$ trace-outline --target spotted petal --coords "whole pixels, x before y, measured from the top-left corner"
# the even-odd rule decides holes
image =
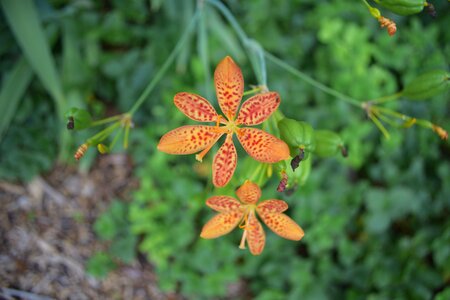
[[[239,131],[238,138],[246,152],[256,160],[261,162],[268,163],[274,163],[279,161],[284,160],[289,158],[289,148],[285,142],[269,134],[262,130],[254,128],[240,128]]]
[[[281,213],[287,210],[288,209],[288,205],[285,201],[274,199],[270,199],[262,202],[257,206],[257,210],[258,214],[275,213]]]
[[[249,204],[254,204],[260,199],[261,195],[261,190],[258,185],[250,181],[246,181],[243,185],[242,184],[236,192],[236,194],[240,200],[244,203]]]
[[[219,133],[216,131],[214,126],[194,125],[187,125],[175,129],[165,134],[161,139],[157,147],[160,151],[171,154],[193,154],[206,148],[217,141],[223,133]]]
[[[217,98],[222,112],[229,118],[234,118],[235,115],[243,95],[244,85],[243,75],[239,67],[234,62],[231,57],[227,56],[220,62],[215,71],[214,78]]]
[[[286,215],[281,213],[274,213],[270,212],[265,214],[260,208],[258,211],[259,215],[264,223],[274,232],[280,236],[287,239],[291,240],[295,240],[297,241],[301,239],[304,235],[302,228],[296,224],[293,220]]]
[[[244,102],[241,108],[236,122],[239,124],[250,125],[255,125],[260,124],[266,120],[278,107],[280,103],[280,97],[278,93],[274,92],[266,92],[268,93],[259,94],[252,97]]]
[[[202,122],[213,122],[217,120],[218,114],[214,108],[207,100],[200,96],[192,93],[183,92],[175,95],[174,99],[174,103],[180,111],[184,113],[188,117],[194,120]]]
[[[254,214],[250,214],[249,217],[247,227],[247,240],[250,252],[254,255],[260,255],[262,252],[264,248],[265,244],[265,234],[260,222],[259,222]]]
[[[237,154],[236,149],[233,143],[232,134],[228,134],[225,143],[221,147],[215,156],[213,162],[212,170],[213,184],[217,187],[221,187],[225,186],[229,182],[233,175],[236,168],[237,162]]]
[[[212,196],[214,197],[210,197],[206,202],[206,205],[214,210],[218,211],[219,212],[228,212],[236,210],[240,208],[241,204],[235,198],[228,196]]]
[[[226,234],[233,230],[237,225],[242,218],[244,213],[238,210],[237,210],[226,213],[220,213],[216,215],[205,224],[200,235],[203,238],[208,239],[212,239]]]

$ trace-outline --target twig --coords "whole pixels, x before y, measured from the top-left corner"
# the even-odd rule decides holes
[[[0,296],[5,297],[7,298],[5,299],[14,299],[14,297],[18,297],[24,300],[51,300],[55,299],[45,296],[38,295],[28,292],[13,289],[7,288],[0,288]]]

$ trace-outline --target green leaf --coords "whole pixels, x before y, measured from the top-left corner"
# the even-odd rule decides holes
[[[87,262],[86,269],[89,274],[95,277],[100,278],[105,278],[108,274],[110,272],[116,268],[117,266],[109,255],[103,252],[97,252],[94,256],[90,257],[88,261]]]
[[[0,118],[0,141],[2,140],[2,136],[6,131],[14,115],[19,103],[27,88],[30,82],[32,77],[32,73],[30,67],[22,57],[16,64],[11,72],[10,76],[5,79],[0,92],[0,110],[2,113],[2,118]]]
[[[6,18],[19,45],[30,65],[54,100],[57,105],[60,118],[64,111],[65,101],[61,84],[50,49],[35,6],[32,0],[14,1],[16,0],[4,0],[0,2]]]

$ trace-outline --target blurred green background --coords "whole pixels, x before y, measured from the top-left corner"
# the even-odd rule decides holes
[[[113,259],[132,263],[139,251],[153,264],[160,289],[191,299],[225,299],[234,285],[244,285],[241,299],[450,299],[450,146],[430,130],[417,127],[390,130],[392,138],[387,141],[361,111],[316,89],[269,62],[267,66],[268,87],[282,95],[281,111],[289,117],[310,122],[314,128],[335,130],[340,133],[349,150],[349,157],[314,160],[309,180],[290,197],[276,192],[277,177],[268,182],[263,191],[264,199],[279,198],[289,202],[288,214],[306,231],[301,242],[286,241],[267,230],[267,245],[260,257],[238,249],[240,230],[215,240],[199,239],[200,229],[214,213],[203,204],[212,194],[231,193],[243,182],[239,176],[225,191],[213,190],[209,176],[212,152],[200,166],[192,156],[172,156],[156,151],[157,140],[167,131],[191,122],[173,106],[173,96],[180,91],[196,92],[216,103],[211,75],[217,63],[226,55],[232,56],[242,69],[247,89],[257,81],[248,56],[231,27],[217,10],[204,2],[205,41],[200,30],[195,30],[169,70],[134,117],[135,128],[131,132],[128,154],[134,163],[134,176],[141,182],[128,201],[115,201],[96,221],[94,229],[99,238],[111,242],[110,250],[94,255],[87,263],[88,272],[102,278],[115,266]],[[29,181],[35,176],[51,170],[55,163],[75,164],[71,154],[92,132],[61,133],[64,126],[57,102],[63,101],[66,108],[74,106],[87,108],[96,118],[127,111],[163,64],[194,14],[196,1],[169,0],[89,1],[38,0],[33,2],[46,34],[63,96],[49,92],[48,85],[23,60],[23,45],[19,45],[2,11],[0,19],[0,65],[2,85],[18,70],[16,92],[23,91],[14,105],[0,112],[3,123],[0,144],[0,179],[8,181]],[[249,1],[224,1],[246,33],[266,50],[321,82],[345,94],[362,101],[394,93],[419,74],[432,69],[447,69],[450,55],[450,9],[447,1],[434,1],[438,15],[435,19],[424,13],[403,18],[383,10],[384,15],[396,21],[398,32],[391,38],[370,15],[362,2],[341,0]],[[430,120],[450,130],[448,93],[423,101],[400,100],[392,104],[393,108],[412,116]],[[79,164],[82,170],[88,171],[97,153],[92,148]],[[241,160],[236,174],[247,174]]]

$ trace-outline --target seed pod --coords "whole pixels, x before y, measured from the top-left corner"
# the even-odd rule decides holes
[[[281,139],[285,141],[289,145],[291,156],[294,157],[299,154],[299,149],[304,150],[304,159],[307,159],[310,152],[314,150],[314,137],[313,139],[314,132],[313,128],[308,123],[286,118],[284,118],[278,122],[278,126],[280,133]]]
[[[421,12],[424,8],[426,1],[422,0],[374,0],[375,2],[396,14],[404,16],[414,14]]]
[[[414,79],[408,84],[406,86],[401,93],[401,95],[409,99],[416,100],[422,100],[431,97],[449,90],[450,86],[450,76],[447,71],[443,70],[433,70],[420,75]]]
[[[67,128],[71,130],[71,129],[80,130],[84,129],[90,126],[92,122],[92,118],[90,114],[86,110],[77,108],[72,108],[66,112],[64,116],[68,119]]]
[[[343,141],[337,133],[327,130],[316,130],[314,135],[315,139],[315,146],[314,153],[321,157],[330,157],[336,155],[340,151],[342,151],[343,145]]]

